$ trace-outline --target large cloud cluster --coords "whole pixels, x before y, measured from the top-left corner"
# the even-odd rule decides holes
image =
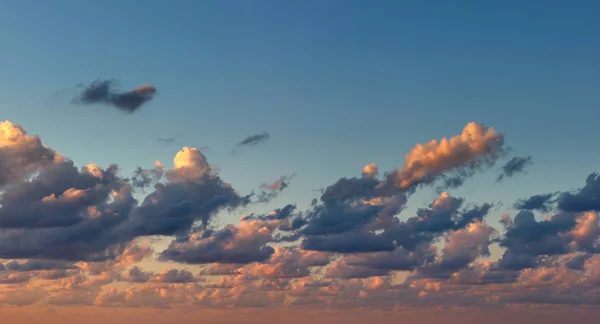
[[[5,121],[0,126],[0,259],[0,304],[94,305],[112,307],[249,307],[276,306],[330,308],[363,307],[397,309],[445,304],[449,307],[512,307],[523,304],[599,305],[600,301],[600,225],[599,217],[600,177],[592,173],[581,190],[559,193],[537,194],[514,203],[515,217],[505,214],[496,228],[488,216],[494,212],[493,203],[472,204],[443,190],[435,200],[412,215],[404,215],[407,203],[416,189],[430,187],[456,187],[479,171],[489,168],[506,155],[503,133],[476,123],[468,123],[460,135],[417,145],[405,156],[404,166],[381,175],[377,164],[366,165],[359,176],[340,179],[327,187],[306,211],[291,203],[269,213],[244,216],[239,223],[218,227],[212,221],[221,210],[236,211],[253,202],[254,194],[242,195],[216,173],[200,151],[186,146],[176,154],[170,169],[158,161],[152,169],[138,168],[131,179],[121,176],[117,165],[75,167],[74,163],[43,144],[39,137],[28,135],[21,127]],[[511,159],[500,169],[506,180],[531,163],[531,157]],[[283,177],[271,185],[263,185],[263,201],[275,200],[277,193],[286,188],[290,177]],[[166,247],[152,243],[156,236],[170,240]],[[492,248],[503,250],[496,260]],[[161,272],[154,268],[169,261]]]

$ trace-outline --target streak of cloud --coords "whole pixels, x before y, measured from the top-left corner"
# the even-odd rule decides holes
[[[266,142],[270,137],[269,133],[265,132],[264,132],[262,133],[261,133],[249,136],[243,140],[237,143],[237,147],[254,146]]]

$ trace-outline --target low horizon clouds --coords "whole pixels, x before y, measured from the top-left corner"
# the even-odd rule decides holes
[[[514,214],[503,213],[500,223],[490,222],[490,216],[503,206],[499,203],[471,203],[444,190],[427,206],[407,215],[406,208],[415,191],[460,187],[466,179],[496,166],[507,154],[504,133],[475,122],[467,123],[460,134],[415,145],[404,157],[401,167],[381,173],[377,164],[368,164],[353,177],[342,177],[327,186],[309,208],[301,210],[295,202],[279,202],[281,207],[268,212],[241,216],[239,223],[216,226],[221,212],[238,213],[251,204],[278,202],[279,194],[288,187],[295,174],[280,176],[276,181],[261,184],[259,194],[237,192],[235,184],[222,178],[199,149],[185,146],[175,154],[171,167],[157,160],[151,169],[137,168],[131,177],[121,176],[117,163],[103,167],[93,164],[78,166],[17,124],[8,121],[0,122],[0,305],[78,305],[112,307],[151,307],[166,308],[189,307],[261,307],[409,309],[433,308],[439,306],[482,309],[558,305],[583,308],[600,305],[600,174],[590,173],[580,190],[535,194],[512,203]],[[506,181],[532,164],[531,156],[511,158],[499,170],[499,179]],[[268,133],[250,136],[236,145],[240,147],[257,145],[269,139]],[[167,268],[156,273],[143,265],[150,260]],[[103,89],[99,95],[86,95],[92,103],[105,101]],[[158,237],[170,240],[166,246],[150,243]],[[494,245],[502,251],[496,260],[491,258]]]

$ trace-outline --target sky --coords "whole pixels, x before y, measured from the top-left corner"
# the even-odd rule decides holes
[[[0,2],[1,67],[0,97],[0,187],[0,312],[15,314],[25,309],[66,321],[73,311],[84,315],[119,308],[114,318],[157,311],[168,319],[188,311],[205,311],[226,321],[253,307],[265,310],[261,316],[289,316],[303,309],[341,321],[340,309],[352,308],[357,318],[374,310],[383,318],[433,322],[430,311],[448,312],[458,321],[476,313],[488,318],[503,318],[506,309],[532,316],[544,316],[552,304],[556,311],[589,313],[600,301],[600,250],[598,217],[600,192],[598,141],[600,70],[600,4],[594,1],[460,1],[241,1],[105,1],[100,5],[87,1],[63,0],[51,2],[28,0]],[[85,94],[106,79],[107,92],[99,99]],[[454,186],[443,186],[447,179],[457,180]]]

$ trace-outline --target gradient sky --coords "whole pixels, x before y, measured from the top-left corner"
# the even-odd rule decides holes
[[[283,175],[296,173],[289,186],[272,203],[246,207],[220,216],[218,224],[237,223],[242,213],[265,213],[293,202],[303,211],[320,192],[341,177],[359,177],[364,165],[375,162],[382,172],[403,167],[405,154],[417,143],[458,135],[471,120],[503,132],[512,156],[533,156],[533,164],[525,173],[495,184],[499,164],[467,180],[464,186],[448,192],[471,203],[503,202],[505,206],[490,213],[488,222],[496,228],[502,212],[517,213],[511,206],[515,200],[536,194],[582,188],[587,175],[600,169],[598,121],[600,117],[600,1],[361,1],[355,0],[261,1],[135,1],[17,0],[0,2],[0,118],[18,124],[79,165],[118,163],[126,176],[138,166],[150,168],[157,159],[170,169],[173,157],[183,146],[202,148],[210,164],[219,166],[221,177],[244,195]],[[70,104],[77,83],[88,83],[98,78],[117,78],[125,91],[147,82],[157,87],[157,96],[131,115],[107,106]],[[429,204],[439,194],[427,187],[409,198],[407,214]],[[231,154],[235,144],[250,135],[267,131],[272,137],[265,143]],[[158,143],[155,139],[179,136],[173,143]]]

